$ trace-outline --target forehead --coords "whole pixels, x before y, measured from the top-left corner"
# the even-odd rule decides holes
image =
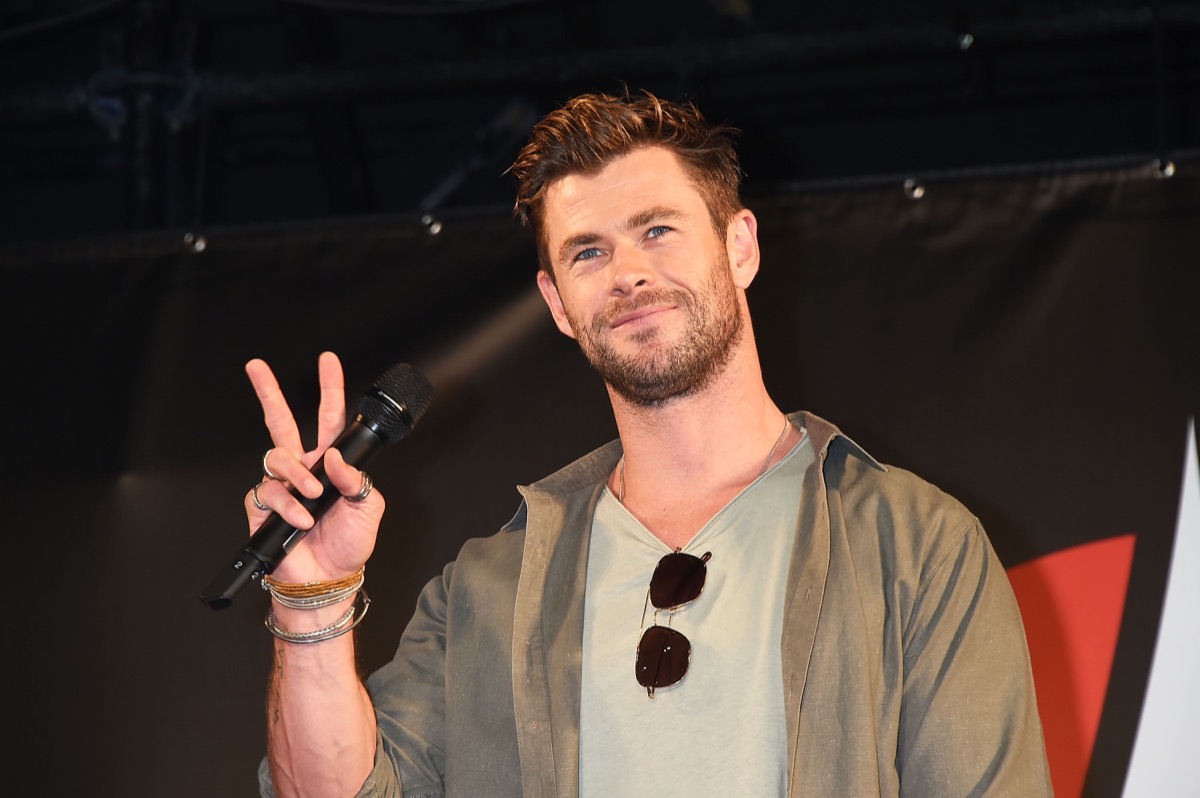
[[[620,223],[645,208],[664,206],[671,207],[685,213],[694,212],[707,213],[702,196],[674,153],[662,147],[647,147],[635,150],[614,160],[596,173],[568,175],[553,182],[546,191],[544,209],[546,239],[552,249],[567,236],[589,231],[598,232],[610,225]]]

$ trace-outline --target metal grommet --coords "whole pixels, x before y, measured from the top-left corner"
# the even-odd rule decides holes
[[[920,199],[924,196],[925,190],[924,186],[912,178],[904,180],[903,189],[907,197],[914,200]]]

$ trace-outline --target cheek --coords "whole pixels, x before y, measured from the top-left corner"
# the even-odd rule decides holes
[[[560,293],[562,312],[555,318],[560,330],[575,338],[578,331],[585,328],[591,317],[581,298],[571,293]]]
[[[606,302],[605,278],[599,270],[592,274],[576,275],[569,285],[563,285],[560,294],[564,309],[573,320],[588,320],[605,306]]]

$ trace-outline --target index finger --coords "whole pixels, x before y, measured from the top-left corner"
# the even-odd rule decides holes
[[[292,412],[272,371],[266,362],[257,358],[249,361],[245,366],[245,370],[253,386],[263,411],[265,423],[275,446],[284,448],[298,458],[303,454],[302,440]]]
[[[323,452],[343,432],[346,422],[346,410],[343,369],[339,359],[333,352],[323,352],[319,358],[320,401],[318,415],[318,450]]]

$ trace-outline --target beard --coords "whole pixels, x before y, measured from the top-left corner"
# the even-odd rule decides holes
[[[743,333],[743,321],[728,267],[716,262],[696,295],[681,290],[653,289],[627,300],[618,300],[597,315],[590,325],[573,323],[581,350],[591,365],[612,389],[632,404],[645,407],[660,406],[674,399],[693,395],[708,385],[725,369]],[[602,334],[614,318],[642,307],[670,302],[686,312],[687,318],[685,329],[677,341],[662,341],[663,332],[656,328],[641,330],[631,337],[641,350],[631,355],[619,355]],[[720,261],[729,262],[727,255]]]

